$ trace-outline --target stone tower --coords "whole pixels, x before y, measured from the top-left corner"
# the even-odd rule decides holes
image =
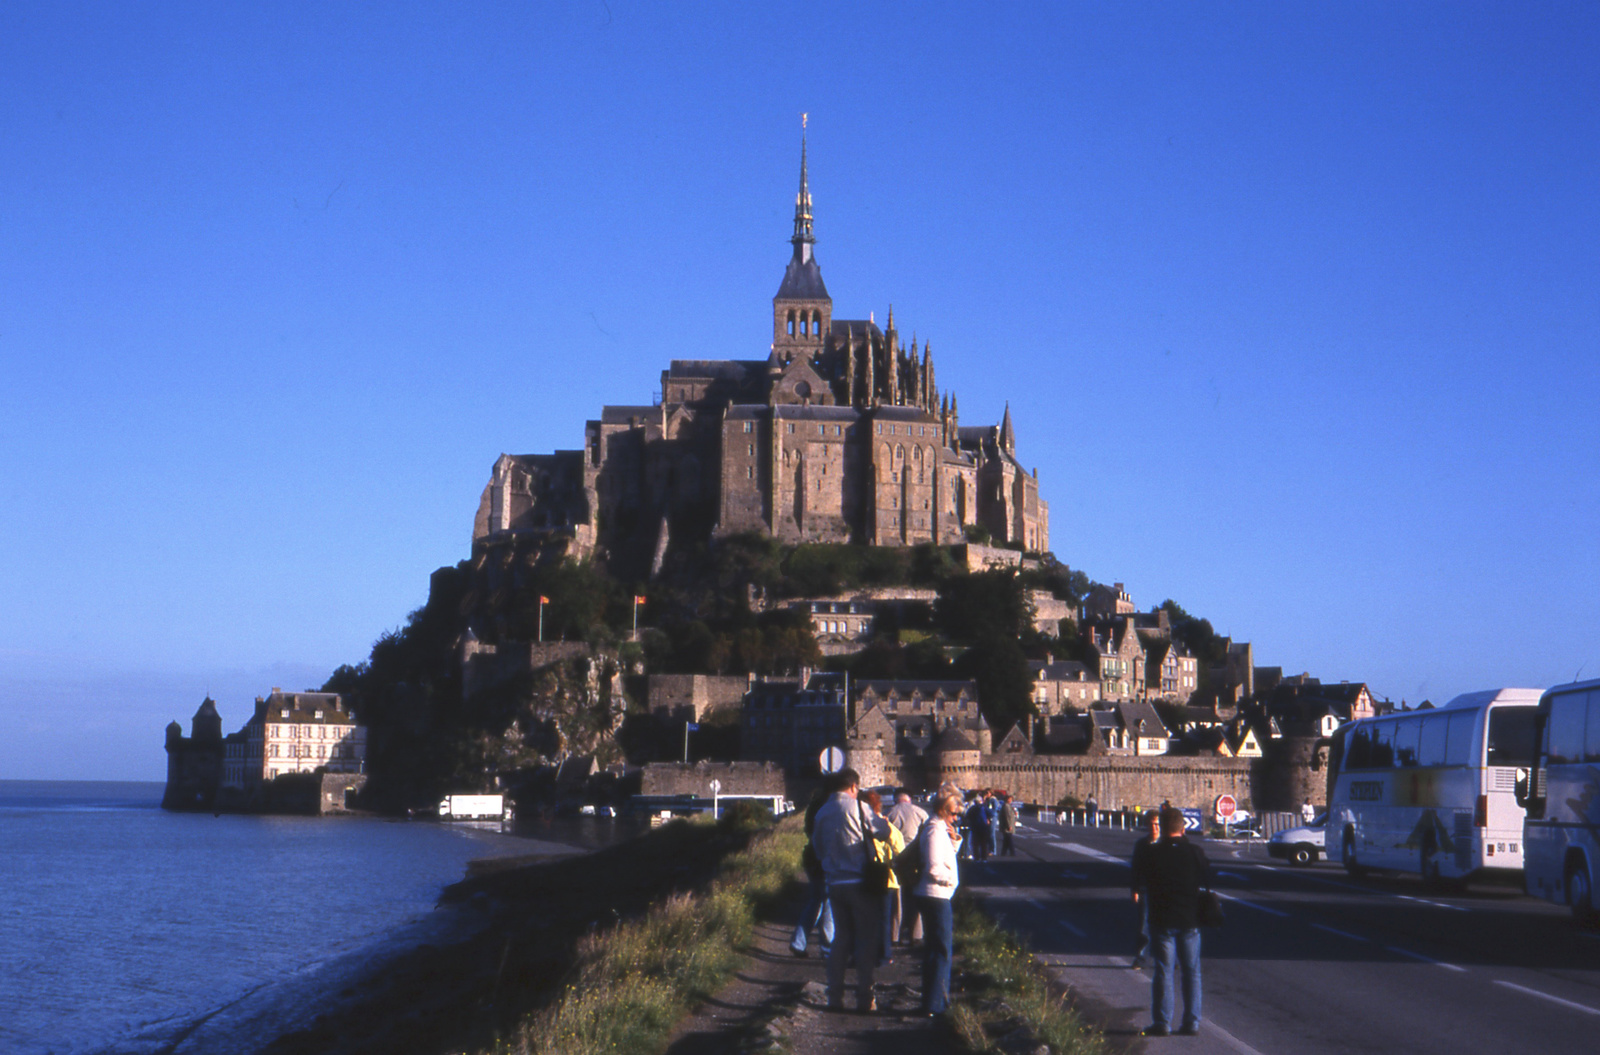
[[[799,357],[811,359],[823,350],[825,338],[831,325],[832,304],[814,255],[814,239],[811,196],[809,192],[806,143],[803,135],[799,189],[797,193],[792,238],[793,253],[773,303],[774,321],[772,355],[775,364],[787,363]]]

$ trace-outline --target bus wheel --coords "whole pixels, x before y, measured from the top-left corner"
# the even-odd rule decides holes
[[[1581,925],[1589,925],[1594,921],[1595,913],[1593,901],[1593,892],[1588,873],[1582,862],[1569,863],[1566,881],[1567,900],[1575,920]]]
[[[1314,854],[1309,847],[1302,845],[1296,845],[1291,848],[1288,859],[1291,864],[1298,866],[1308,865],[1312,862]]]
[[[1365,869],[1358,863],[1355,845],[1355,839],[1353,831],[1345,831],[1341,853],[1341,860],[1346,870],[1351,876],[1358,877],[1364,874]]]

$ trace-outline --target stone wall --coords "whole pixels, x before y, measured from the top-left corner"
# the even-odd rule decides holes
[[[1209,809],[1218,795],[1232,794],[1242,808],[1253,809],[1257,760],[1194,756],[1035,756],[1026,760],[988,754],[975,761],[965,753],[945,765],[924,765],[921,759],[881,761],[867,757],[878,752],[863,752],[851,758],[865,779],[868,768],[879,778],[876,783],[930,790],[948,779],[967,790],[983,787],[1002,788],[1023,802],[1052,806],[1068,795],[1085,802],[1092,795],[1103,809],[1156,806],[1167,800],[1176,806]]]
[[[968,572],[979,572],[996,568],[1005,568],[1012,567],[1027,570],[1038,569],[1039,560],[1024,558],[1022,552],[1002,547],[995,547],[974,543],[966,543],[954,547],[957,559],[963,562]]]
[[[750,794],[781,795],[786,793],[786,780],[783,770],[775,764],[762,762],[701,762],[687,765],[680,763],[650,763],[643,768],[640,794],[655,796],[683,795],[710,796],[710,780],[719,780],[721,794]]]
[[[649,709],[653,714],[696,721],[711,711],[739,707],[752,681],[747,675],[728,675],[683,674],[675,675],[653,674],[648,677],[647,697]]]

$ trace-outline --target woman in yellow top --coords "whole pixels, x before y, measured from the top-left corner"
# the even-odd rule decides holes
[[[875,859],[890,864],[882,914],[883,930],[881,941],[880,966],[892,963],[892,936],[898,932],[902,909],[901,889],[892,867],[894,861],[906,846],[903,834],[884,817],[881,797],[877,791],[865,791],[861,797],[872,809],[872,822],[877,838],[872,840],[872,849]]]

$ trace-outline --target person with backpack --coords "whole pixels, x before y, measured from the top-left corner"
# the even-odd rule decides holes
[[[921,827],[928,821],[928,813],[912,801],[910,794],[903,788],[897,792],[895,805],[885,813],[886,820],[900,831],[905,844],[910,850],[902,853],[913,853]],[[907,944],[922,939],[921,917],[916,908],[916,899],[912,891],[915,883],[902,877],[898,880],[902,891],[901,901],[902,907],[894,939],[899,943]],[[900,864],[897,856],[897,873],[908,867]],[[916,866],[915,871],[920,875],[920,866]],[[908,862],[913,858],[905,857]]]
[[[959,884],[958,852],[961,841],[955,826],[962,813],[962,798],[958,792],[942,793],[936,803],[934,814],[921,828],[916,846],[921,873],[914,889],[924,926],[925,946],[922,975],[921,1013],[929,1016],[942,1014],[948,1010],[951,967],[953,952],[953,916],[951,900]]]
[[[834,792],[817,812],[812,839],[823,870],[834,915],[835,936],[827,961],[828,1009],[844,1010],[844,980],[852,955],[856,971],[858,1012],[875,1011],[874,980],[881,936],[882,888],[871,892],[862,881],[873,859],[873,844],[877,841],[864,803],[859,800],[860,774],[848,767],[839,772]]]

